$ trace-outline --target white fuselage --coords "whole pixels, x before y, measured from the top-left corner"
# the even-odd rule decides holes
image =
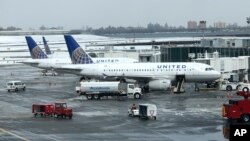
[[[214,70],[211,66],[205,64],[197,63],[185,63],[182,62],[178,63],[132,63],[110,64],[97,64],[75,65],[66,65],[59,69],[72,70],[79,70],[74,72],[75,73],[83,76],[96,78],[105,77],[128,78],[134,79],[137,80],[144,80],[163,79],[167,79],[172,81],[176,80],[176,76],[185,76],[185,80],[188,82],[196,82],[209,81],[213,81],[217,79],[221,76],[219,72]]]
[[[71,60],[70,59],[66,57],[67,58],[55,58],[39,59],[29,59],[22,61],[22,63],[35,67],[46,69],[47,68],[51,68],[60,66],[64,65],[71,64]],[[99,63],[133,63],[138,62],[138,60],[130,58],[92,58],[93,62],[98,64]]]

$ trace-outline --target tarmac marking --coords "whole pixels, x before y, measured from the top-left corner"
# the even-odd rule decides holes
[[[24,141],[31,141],[26,138],[22,137],[18,135],[8,131],[2,128],[0,128],[0,131],[8,134],[19,139],[20,139]]]

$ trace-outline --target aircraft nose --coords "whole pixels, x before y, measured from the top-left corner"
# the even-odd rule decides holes
[[[219,79],[221,77],[221,73],[217,71],[214,72],[214,77],[215,79]]]

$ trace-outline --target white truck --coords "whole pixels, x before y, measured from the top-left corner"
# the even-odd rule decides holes
[[[243,87],[248,87],[246,83],[238,82],[229,82],[228,80],[224,80],[220,82],[219,85],[219,90],[233,91],[234,90],[242,90]]]
[[[99,99],[104,96],[118,96],[118,97],[122,96],[126,96],[131,97],[131,96],[135,99],[140,99],[142,96],[141,88],[134,86],[136,85],[132,83],[116,82],[95,82],[91,81],[89,82],[80,82],[80,87],[76,87],[76,91],[78,91],[81,95],[85,95],[88,100],[93,99]]]
[[[7,81],[6,88],[8,92],[13,91],[17,92],[17,91],[21,90],[25,91],[26,89],[26,85],[20,81],[9,81],[8,83]]]

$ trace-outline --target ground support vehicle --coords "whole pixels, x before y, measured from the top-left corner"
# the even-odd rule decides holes
[[[57,102],[59,103],[49,104],[33,104],[32,107],[32,112],[34,115],[35,118],[38,115],[40,115],[41,117],[52,116],[50,117],[54,116],[56,118],[60,117],[64,118],[69,117],[67,118],[71,119],[73,115],[72,109],[67,107],[67,104],[63,102]]]
[[[133,109],[133,110],[129,108],[128,111],[128,116],[135,117],[139,116],[139,109]]]
[[[39,115],[42,117],[47,116],[52,116],[54,115],[54,111],[55,107],[54,104],[33,104],[32,107],[32,112],[34,115],[35,118],[38,114]]]
[[[213,90],[217,90],[218,88],[218,82],[213,82],[209,83],[208,82],[204,83],[195,83],[195,91],[204,91]]]
[[[66,118],[67,116],[70,120],[71,119],[73,115],[72,110],[71,108],[68,108],[66,103],[55,103],[55,106],[54,117],[58,118],[59,117]]]
[[[136,117],[139,116],[139,111],[138,107],[134,104],[128,109],[128,116],[132,117]]]
[[[81,82],[80,85],[80,91],[78,86],[77,88],[76,86],[76,91],[80,92],[81,95],[85,95],[88,100],[93,99],[99,99],[102,97],[107,96],[105,97],[112,96],[117,97],[119,100],[121,96],[122,97],[126,96],[128,97],[132,97],[135,99],[140,99],[142,96],[141,88],[135,86],[135,84],[131,83],[112,81],[114,82],[95,82],[92,81],[88,82]]]
[[[249,83],[237,82],[229,82],[228,80],[224,80],[220,82],[219,85],[219,90],[224,90],[229,91],[238,90],[236,91],[241,90],[247,91],[245,90],[249,91],[250,87],[250,84]]]
[[[152,104],[139,104],[139,118],[148,119],[152,119],[156,120],[157,110],[157,109],[156,105]]]
[[[223,104],[222,109],[222,116],[227,118],[229,119],[240,120],[244,122],[249,122],[250,120],[250,100],[247,98],[250,97],[250,92],[239,91],[238,90],[237,95],[244,97],[244,99],[230,99],[228,102],[228,104]]]
[[[42,73],[43,76],[57,76],[58,74],[58,73],[52,70],[51,71],[45,70],[43,70]]]
[[[6,88],[8,92],[13,91],[17,92],[17,91],[21,90],[25,91],[26,89],[26,85],[20,81],[9,81],[8,83],[7,81]]]

